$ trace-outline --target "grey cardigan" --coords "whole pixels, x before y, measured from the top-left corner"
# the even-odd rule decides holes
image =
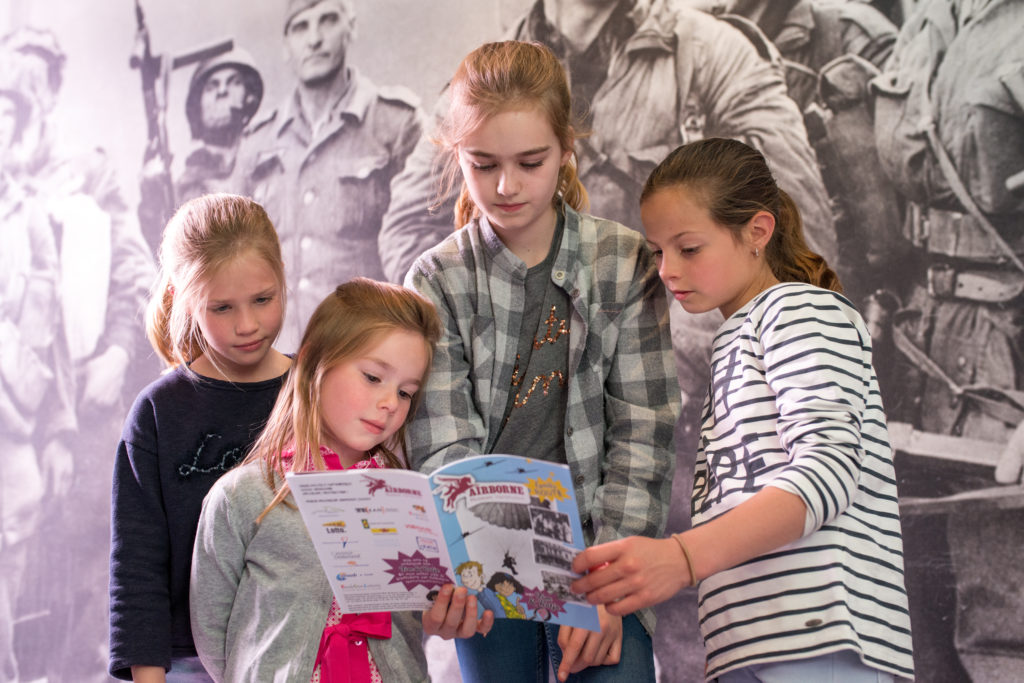
[[[321,637],[333,597],[312,542],[297,510],[280,504],[257,525],[255,520],[273,498],[255,463],[236,468],[218,480],[204,501],[193,557],[190,604],[192,629],[199,658],[215,681],[307,683],[311,678]],[[371,653],[384,681],[428,681],[427,666],[421,643],[422,631],[418,613],[393,612],[391,639],[368,639]]]

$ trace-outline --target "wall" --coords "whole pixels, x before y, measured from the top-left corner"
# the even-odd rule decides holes
[[[1022,635],[1010,595],[1016,591],[1013,575],[989,576],[968,587],[955,559],[966,525],[977,524],[995,534],[1019,526],[1019,490],[996,486],[994,471],[1015,423],[1013,415],[988,432],[964,431],[964,407],[949,409],[939,426],[920,421],[914,409],[931,396],[927,372],[915,371],[896,349],[888,325],[894,317],[928,309],[917,300],[925,278],[920,251],[900,236],[911,196],[888,180],[874,154],[870,118],[860,120],[857,160],[868,165],[839,172],[834,163],[822,176],[832,192],[840,258],[846,257],[852,293],[864,310],[892,300],[869,297],[878,288],[893,292],[901,306],[878,307],[876,359],[894,426],[918,672],[919,680],[1011,680],[1018,667]],[[121,421],[135,393],[160,370],[142,338],[140,323],[131,342],[134,358],[123,381],[109,380],[108,399],[92,405],[82,397],[88,383],[88,357],[77,366],[78,437],[71,445],[73,461],[66,487],[42,480],[38,505],[24,517],[9,516],[21,481],[17,466],[6,467],[0,479],[6,542],[0,549],[0,564],[25,574],[7,598],[20,680],[105,680],[106,579],[110,472]],[[66,56],[63,85],[49,120],[53,146],[63,158],[90,158],[101,147],[119,197],[124,230],[134,231],[147,129],[138,71],[128,66],[136,35],[136,19],[131,3],[10,0],[0,7],[0,35],[23,26],[51,31]],[[406,86],[428,112],[460,58],[481,41],[501,37],[530,3],[523,0],[412,2],[400,0],[357,0],[357,34],[348,59],[375,83]],[[267,115],[294,85],[282,44],[283,2],[217,2],[149,0],[142,2],[154,52],[175,56],[229,38],[253,54],[266,86],[258,118]],[[702,662],[692,589],[661,606],[656,648],[663,681],[698,680]],[[680,344],[681,376],[692,391],[689,410],[678,430],[679,470],[676,475],[670,530],[686,528],[694,421],[700,403],[699,356],[687,355]],[[170,74],[166,125],[177,176],[192,142],[182,109],[191,69]],[[1008,376],[987,376],[983,370],[953,379],[962,384],[1015,389],[1019,331],[961,353],[970,357],[989,355],[1004,341]],[[994,645],[956,624],[990,605],[993,623],[1010,636]],[[1020,194],[1014,205],[983,209],[999,227],[1021,225]],[[707,339],[708,329],[676,320],[678,338]],[[999,321],[1020,316],[1019,297],[999,305]],[[450,671],[449,650],[433,644],[436,671]],[[899,25],[903,15],[899,3],[879,3]],[[968,663],[975,651],[994,653],[994,662]],[[43,197],[56,188],[54,180],[34,179]],[[1021,564],[1019,544],[1001,562]],[[8,533],[20,524],[31,532],[26,540]],[[842,175],[865,182],[844,185],[834,179]],[[0,680],[16,680],[10,662]],[[753,15],[767,32],[770,17]],[[992,550],[981,542],[971,551],[983,554]],[[1024,149],[1015,149],[1007,156],[1019,161]],[[803,149],[811,149],[798,122]],[[819,145],[817,161],[829,166]],[[842,123],[839,112],[825,123]],[[956,3],[963,16],[968,3]]]

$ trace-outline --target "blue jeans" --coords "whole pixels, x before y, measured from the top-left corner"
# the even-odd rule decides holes
[[[213,679],[209,675],[201,663],[198,656],[192,657],[176,657],[172,659],[172,669],[166,675],[167,683],[212,683]]]
[[[891,683],[895,680],[893,675],[870,667],[862,663],[858,655],[852,649],[836,652],[811,658],[755,665],[733,670],[718,677],[718,683],[791,683],[795,681],[813,681],[817,683]]]
[[[469,639],[455,639],[460,668],[464,683],[528,683],[532,681],[547,683],[549,666],[556,673],[561,660],[561,650],[557,642],[559,626],[509,619],[497,619],[487,638],[477,635]],[[623,618],[622,650],[619,664],[615,665],[589,667],[568,677],[570,683],[608,683],[626,681],[630,683],[654,683],[655,677],[652,640],[634,614]]]

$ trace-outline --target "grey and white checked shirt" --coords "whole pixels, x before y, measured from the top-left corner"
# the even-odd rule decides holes
[[[552,282],[567,293],[571,301],[568,393],[565,420],[566,459],[573,473],[586,543],[605,542],[632,535],[659,536],[664,532],[674,468],[673,428],[681,406],[670,336],[667,300],[652,257],[640,233],[614,222],[583,215],[565,206],[565,230],[551,269]],[[523,312],[526,266],[504,246],[484,217],[460,229],[417,259],[405,281],[436,304],[444,330],[419,412],[407,431],[412,468],[429,472],[454,459],[491,452],[505,414]],[[653,613],[639,615],[649,631],[653,628]]]

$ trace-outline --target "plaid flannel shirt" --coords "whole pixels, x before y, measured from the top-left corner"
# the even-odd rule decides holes
[[[670,336],[667,299],[651,255],[641,234],[614,222],[583,215],[565,206],[565,231],[551,270],[551,280],[571,298],[569,372],[564,441],[587,544],[605,542],[632,535],[659,536],[664,532],[675,463],[672,432],[681,406]],[[444,328],[419,412],[407,431],[412,468],[428,472],[459,458],[491,452],[503,420],[509,392],[524,308],[526,266],[504,246],[484,217],[461,228],[417,260],[405,281],[436,304]],[[653,613],[648,610],[639,615],[647,630],[653,631]]]

